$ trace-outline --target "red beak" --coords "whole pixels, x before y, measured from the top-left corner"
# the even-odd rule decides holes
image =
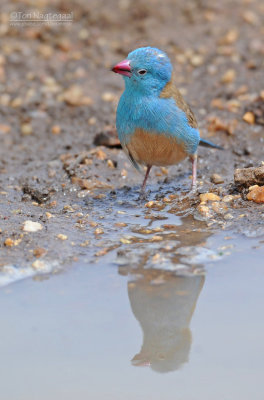
[[[129,60],[123,60],[112,68],[112,71],[116,73],[118,73],[125,76],[131,77],[132,73],[131,74],[131,69]]]

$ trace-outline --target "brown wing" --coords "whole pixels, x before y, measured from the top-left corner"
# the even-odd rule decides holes
[[[186,103],[181,94],[174,84],[172,80],[166,84],[160,95],[161,98],[174,98],[175,101],[177,106],[183,111],[184,111],[187,117],[190,126],[197,129],[198,125],[196,119],[189,105]]]

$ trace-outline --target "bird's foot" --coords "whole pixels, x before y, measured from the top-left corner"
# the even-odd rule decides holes
[[[148,201],[148,197],[150,193],[150,190],[146,192],[146,191],[141,190],[139,194],[138,201],[139,201],[143,202]]]
[[[197,185],[195,184],[193,185],[192,185],[191,189],[190,194],[197,194],[198,193],[197,189]]]
[[[182,195],[181,195],[179,200],[181,201],[184,200],[193,200],[198,195],[197,186],[192,186],[191,190],[187,192],[182,193]]]

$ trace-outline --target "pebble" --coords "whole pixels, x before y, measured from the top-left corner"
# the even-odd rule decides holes
[[[226,215],[225,213],[224,219],[226,220],[233,219],[234,218],[232,214],[228,213]]]
[[[58,239],[63,240],[63,241],[68,239],[68,236],[64,234],[58,234],[57,237]]]
[[[200,54],[196,54],[192,56],[190,60],[191,64],[193,67],[197,67],[201,66],[204,62],[204,60],[203,56],[199,55]]]
[[[128,244],[132,243],[131,240],[130,240],[126,238],[121,238],[120,241],[122,244]]]
[[[228,45],[232,44],[237,41],[239,34],[238,30],[236,29],[232,29],[228,31],[225,36],[220,39],[219,42],[220,45]]]
[[[47,219],[49,219],[53,217],[55,216],[48,212],[45,213]]]
[[[26,232],[36,232],[43,229],[43,226],[38,222],[36,222],[28,220],[29,221],[25,221],[23,224],[22,230]]]
[[[218,202],[212,202],[212,207],[213,211],[214,211],[219,214],[224,214],[228,209],[226,205],[221,202],[217,201]]]
[[[91,241],[87,240],[81,243],[80,244],[81,247],[86,247],[91,243],[89,242]]]
[[[22,124],[21,125],[21,133],[25,136],[31,135],[33,131],[32,129],[32,125],[29,123],[24,123]]]
[[[110,92],[106,92],[102,94],[102,100],[106,102],[111,102],[116,100],[116,95]]]
[[[235,131],[237,124],[238,120],[234,119],[228,123],[223,121],[218,117],[214,116],[209,117],[209,121],[208,130],[211,132],[223,131],[227,133],[229,135],[233,135]],[[219,108],[216,104],[215,101],[213,104],[214,108],[216,106]]]
[[[0,124],[0,132],[4,134],[9,133],[11,129],[12,128],[8,125],[4,124]]]
[[[15,244],[13,239],[9,238],[7,238],[4,243],[5,246],[8,247],[13,247]]]
[[[207,218],[212,216],[211,212],[209,208],[209,207],[200,204],[197,208],[198,211],[202,216],[207,217]]]
[[[154,235],[150,240],[151,242],[162,241],[163,239],[163,237],[158,235]]]
[[[147,208],[162,207],[162,203],[157,201],[150,201],[146,203],[145,206]]]
[[[32,266],[35,270],[42,271],[46,270],[46,263],[44,261],[40,260],[37,260],[33,262],[32,265]]]
[[[219,201],[220,199],[220,197],[214,193],[210,193],[210,192],[208,193],[200,194],[200,198],[201,202],[215,201]]]
[[[35,257],[39,258],[46,254],[48,252],[43,248],[38,248],[34,249],[33,253]]]
[[[104,230],[101,228],[96,228],[94,233],[97,235],[100,235],[104,233]]]
[[[216,174],[216,173],[211,176],[211,181],[215,184],[219,184],[224,183],[224,180],[222,176],[218,174]]]
[[[226,203],[230,202],[234,200],[234,196],[230,195],[227,195],[223,197],[222,201]]]
[[[119,222],[121,223],[115,223],[114,226],[119,227],[125,227],[128,225],[125,223]]]
[[[224,74],[221,79],[221,82],[225,84],[227,84],[233,82],[236,76],[236,71],[233,69],[228,69]]]
[[[93,102],[93,100],[89,97],[84,95],[83,92],[82,87],[81,87],[77,85],[74,85],[69,88],[60,96],[59,96],[58,100],[61,100],[71,106],[80,106],[85,105],[90,106]]]
[[[115,168],[113,161],[109,159],[108,161],[107,159],[107,164],[108,168],[113,169]]]
[[[264,186],[262,186],[254,185],[251,189],[249,193],[247,195],[247,199],[251,201],[253,201],[259,204],[262,203],[264,203]]]
[[[255,122],[255,115],[253,114],[254,113],[249,111],[247,112],[243,115],[243,120],[249,124],[254,124]]]
[[[53,125],[51,130],[52,132],[52,134],[57,135],[59,135],[61,132],[61,127],[58,125]]]

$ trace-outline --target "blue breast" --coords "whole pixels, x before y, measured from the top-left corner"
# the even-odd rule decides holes
[[[199,131],[188,124],[188,120],[184,112],[178,108],[173,98],[162,98],[155,96],[142,96],[142,94],[136,94],[126,88],[120,99],[118,106],[116,124],[119,138],[122,145],[129,143],[131,136],[138,128],[148,132],[164,134],[170,136],[180,144],[184,146],[188,154],[193,154],[196,152],[200,138]]]

